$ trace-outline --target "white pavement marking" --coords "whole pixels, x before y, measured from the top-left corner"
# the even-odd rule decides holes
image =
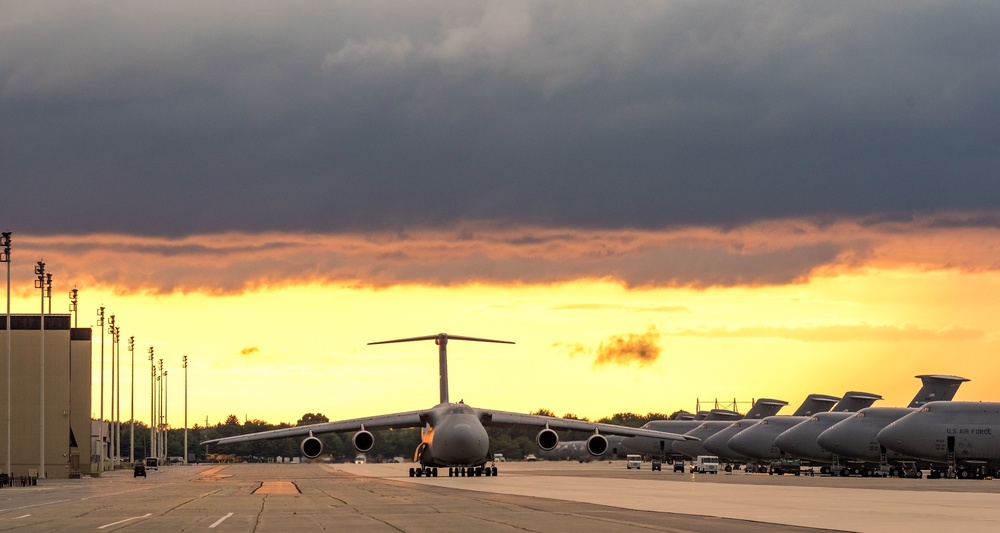
[[[98,529],[102,529],[134,520],[139,519],[146,518],[152,515],[152,513],[147,513],[146,515],[133,517],[122,520],[112,523],[106,524],[97,528]]]
[[[228,518],[232,516],[234,514],[231,512],[216,521],[216,522],[209,526],[209,528],[214,528],[216,527]]]
[[[30,514],[26,514],[24,515],[12,518],[14,520],[26,518],[31,516]]]

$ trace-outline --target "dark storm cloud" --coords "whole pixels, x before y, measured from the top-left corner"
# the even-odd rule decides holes
[[[996,208],[1000,103],[1000,6],[993,2],[626,2],[302,2],[20,3],[0,5],[0,173],[3,177],[2,225],[39,234],[104,231],[174,235],[234,230],[333,231],[443,226],[468,219],[564,227],[658,227],[699,223],[728,227],[754,220],[779,217]]]

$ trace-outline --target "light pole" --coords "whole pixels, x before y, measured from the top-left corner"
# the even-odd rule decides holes
[[[128,343],[128,350],[130,353],[131,359],[130,370],[131,368],[130,403],[131,412],[130,417],[130,463],[135,463],[134,450],[134,432],[135,422],[134,399],[134,381],[135,377],[134,370],[135,361],[134,346],[134,336],[130,336]]]
[[[168,370],[163,370],[163,377],[164,403],[163,409],[164,417],[164,449],[163,447],[164,455],[164,460],[165,462],[169,460],[169,424],[168,411],[169,405]]]
[[[117,465],[120,466],[121,462],[121,422],[120,407],[122,394],[121,389],[120,332],[120,327],[116,326],[114,333],[114,340],[117,359],[115,366],[117,370],[115,388],[117,391],[116,402],[114,407],[115,411],[115,436]]]
[[[52,279],[52,274],[47,272],[46,277],[46,287],[45,291],[46,295],[46,299],[48,300],[48,314],[51,314],[51,301]]]
[[[187,372],[188,364],[188,356],[184,355],[182,358],[182,364],[184,371],[184,449],[183,464],[188,465],[188,405],[187,403],[188,397],[188,370]]]
[[[110,411],[109,422],[109,432],[110,450],[109,454],[110,470],[116,469],[116,459],[119,452],[116,448],[115,437],[115,353],[115,340],[116,334],[115,315],[111,314],[108,321],[109,324],[107,333],[111,336],[111,354],[110,358],[111,364],[111,373],[110,384],[111,394],[109,407]]]
[[[6,443],[5,466],[4,473],[9,475],[11,471],[11,357],[10,301],[10,267],[11,259],[10,255],[11,241],[11,231],[2,232],[2,237],[0,237],[0,246],[4,247],[0,255],[0,262],[7,263],[7,282],[6,295],[7,311],[5,319],[6,327],[6,389],[7,393],[6,414]]]
[[[38,260],[35,272],[39,277],[36,281],[35,288],[41,289],[40,332],[40,383],[39,388],[40,404],[40,421],[39,434],[40,438],[39,451],[39,464],[38,479],[45,479],[45,422],[44,418],[45,400],[45,390],[44,386],[45,368],[45,299],[45,262]]]
[[[70,301],[69,311],[73,314],[73,329],[78,327],[77,317],[78,305],[78,289],[75,288],[70,291],[69,295]]]
[[[157,377],[158,390],[157,407],[158,448],[157,446],[158,458],[162,458],[164,449],[163,442],[163,377],[163,358],[158,359],[159,365],[159,373]]]
[[[150,395],[150,442],[147,457],[156,457],[154,444],[155,440],[155,412],[154,391],[155,389],[154,380],[156,372],[154,361],[154,347],[150,346],[148,350],[151,367],[150,380],[151,378]]]
[[[100,472],[105,471],[105,458],[107,446],[104,440],[104,431],[105,427],[104,414],[104,381],[105,377],[104,372],[104,326],[105,322],[104,317],[105,307],[102,305],[97,311],[98,319],[97,323],[101,336],[101,373],[100,396],[100,421],[99,436],[101,448],[100,461]]]

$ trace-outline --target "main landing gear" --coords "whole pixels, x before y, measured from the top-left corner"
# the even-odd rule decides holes
[[[498,471],[496,467],[477,466],[479,467],[449,467],[449,477],[467,477],[492,476],[494,477],[498,475]]]
[[[437,468],[425,467],[418,468],[409,468],[409,477],[437,477],[438,473]]]

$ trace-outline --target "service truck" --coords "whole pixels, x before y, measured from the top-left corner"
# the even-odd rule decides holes
[[[717,474],[719,469],[719,457],[712,455],[698,455],[692,465],[692,472],[699,473],[706,473]]]

